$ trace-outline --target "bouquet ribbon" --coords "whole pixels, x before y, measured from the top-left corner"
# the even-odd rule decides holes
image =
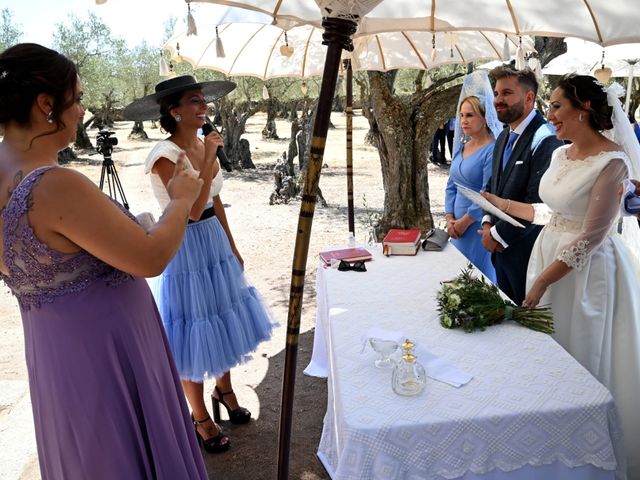
[[[510,320],[512,319],[513,309],[514,308],[509,305],[505,305],[504,315],[504,319],[506,320]]]

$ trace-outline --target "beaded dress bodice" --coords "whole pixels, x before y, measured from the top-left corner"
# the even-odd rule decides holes
[[[70,254],[51,249],[37,238],[29,222],[28,215],[32,199],[31,191],[45,173],[56,166],[47,166],[35,170],[25,177],[12,194],[2,215],[4,220],[3,233],[4,261],[9,272],[8,276],[0,272],[0,276],[17,298],[22,308],[38,307],[45,302],[51,302],[65,294],[79,292],[99,278],[112,286],[132,278],[131,275],[116,269],[83,250]]]

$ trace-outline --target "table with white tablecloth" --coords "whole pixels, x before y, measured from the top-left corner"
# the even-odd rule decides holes
[[[442,328],[439,323],[435,296],[442,281],[456,277],[467,262],[451,244],[441,252],[420,252],[414,257],[385,257],[374,247],[374,259],[366,263],[367,273],[319,267],[317,278],[317,319],[312,360],[304,373],[328,378],[328,402],[318,456],[333,479],[484,479],[610,479],[621,478],[621,435],[611,394],[549,336],[509,322],[472,333]],[[362,350],[361,338],[372,326],[402,332],[416,344],[454,366],[473,375],[473,380],[459,388],[428,378],[425,391],[417,397],[396,396],[391,387],[391,370],[374,367],[375,354],[370,347]]]

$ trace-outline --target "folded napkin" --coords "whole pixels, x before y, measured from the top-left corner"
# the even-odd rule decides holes
[[[419,362],[425,367],[426,375],[431,378],[458,388],[469,382],[474,376],[452,365],[420,346],[416,344],[414,351]],[[372,327],[361,338],[361,354],[365,350],[370,338],[375,338],[396,341],[399,345],[399,349],[408,336],[399,331],[389,330],[377,327]]]
[[[444,230],[437,228],[433,228],[428,232],[426,237],[422,244],[422,249],[426,251],[440,251],[444,248],[448,241],[449,237],[448,233]]]

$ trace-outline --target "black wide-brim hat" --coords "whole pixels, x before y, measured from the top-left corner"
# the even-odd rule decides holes
[[[167,79],[158,83],[155,88],[155,93],[136,100],[123,109],[122,115],[125,119],[134,121],[153,120],[160,118],[160,109],[159,100],[172,94],[190,90],[201,90],[207,102],[211,102],[228,94],[236,88],[236,84],[229,81],[212,81],[198,82],[192,75],[184,75]]]

